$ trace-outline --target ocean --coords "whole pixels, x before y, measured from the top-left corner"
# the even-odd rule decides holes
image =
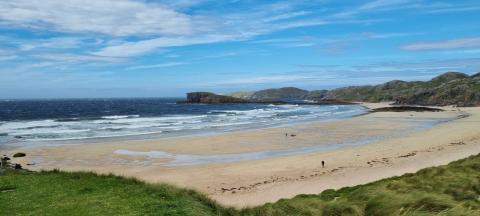
[[[146,139],[151,138],[170,137],[251,129],[256,128],[274,127],[310,121],[329,120],[352,117],[366,112],[366,108],[356,105],[287,105],[251,104],[176,104],[182,98],[138,98],[136,99],[65,99],[43,100],[6,100],[0,101],[0,148],[9,146],[53,144],[82,142],[93,139],[104,140]]]

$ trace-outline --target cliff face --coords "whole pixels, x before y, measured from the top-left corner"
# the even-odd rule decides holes
[[[248,101],[241,99],[228,96],[218,95],[213,93],[207,92],[193,92],[191,93],[187,93],[187,98],[186,103],[203,103],[207,104],[224,103],[243,103]]]

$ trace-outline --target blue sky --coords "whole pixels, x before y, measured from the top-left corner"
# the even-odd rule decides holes
[[[188,91],[213,91],[221,93],[287,86],[294,86],[311,90],[332,88],[349,85],[377,84],[394,79],[411,80],[426,80],[446,71],[460,71],[471,74],[480,71],[480,0],[467,1],[388,0],[362,1],[314,0],[310,1],[196,0],[97,0],[93,1],[75,0],[0,0],[0,98],[141,97],[181,96]]]

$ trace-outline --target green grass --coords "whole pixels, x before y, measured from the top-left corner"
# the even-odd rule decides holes
[[[223,209],[205,196],[191,190],[186,190],[163,184],[153,185],[144,183],[138,180],[119,177],[112,175],[97,175],[93,173],[76,172],[72,173],[55,171],[26,173],[9,171],[0,176],[0,215],[130,215],[221,215]]]
[[[327,190],[318,195],[300,195],[292,199],[284,199],[274,203],[253,208],[238,210],[222,207],[199,193],[189,190],[180,189],[164,184],[153,185],[144,183],[140,181],[118,177],[111,175],[98,175],[91,173],[72,173],[55,171],[43,172],[18,172],[8,171],[0,175],[0,215],[260,215],[264,216],[299,215],[366,215],[370,216],[401,215],[480,215],[480,154],[444,166],[424,169],[416,173],[387,179],[364,185],[343,188],[339,190]]]

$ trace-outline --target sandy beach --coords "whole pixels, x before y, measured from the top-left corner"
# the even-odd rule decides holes
[[[91,171],[135,177],[150,182],[164,182],[201,191],[224,205],[239,207],[259,205],[300,194],[317,194],[326,189],[357,185],[418,170],[427,167],[445,164],[480,152],[480,107],[464,108],[442,107],[445,112],[377,112],[346,119],[307,123],[289,126],[241,131],[210,135],[161,139],[44,147],[31,147],[14,149],[4,153],[26,152],[27,157],[16,159],[12,162],[22,163],[25,168],[33,170],[53,169],[76,171]],[[369,108],[388,106],[386,103],[379,104],[362,104]],[[326,165],[322,167],[321,161],[325,161]]]

